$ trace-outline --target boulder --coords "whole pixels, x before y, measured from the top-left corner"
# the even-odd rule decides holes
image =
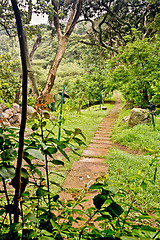
[[[16,113],[9,121],[12,126],[20,126],[21,120],[21,114],[20,113]]]
[[[124,124],[127,124],[130,116],[124,116],[120,123],[117,125],[120,126]]]
[[[21,112],[21,108],[20,105],[16,104],[18,103],[12,103],[14,104],[10,107],[14,109],[15,109],[17,113],[20,113]]]
[[[128,126],[131,127],[132,127],[139,124],[146,123],[151,121],[151,117],[148,110],[139,108],[133,108],[131,111],[131,113],[128,120]]]
[[[131,101],[126,101],[126,102],[123,107],[122,109],[132,109],[133,107],[133,102]]]
[[[27,106],[27,119],[30,119],[32,114],[37,111],[34,109],[36,108],[30,107],[32,106]]]
[[[3,112],[4,109],[6,109],[6,105],[3,103],[1,103],[0,106],[0,113]]]
[[[16,115],[17,111],[13,108],[9,108],[5,110],[3,114],[6,114],[4,115],[8,117],[5,118],[9,119],[14,116],[15,113]]]

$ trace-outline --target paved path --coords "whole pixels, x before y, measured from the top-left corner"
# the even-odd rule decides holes
[[[105,157],[108,153],[109,149],[112,145],[111,137],[112,129],[117,118],[121,107],[121,104],[120,99],[118,94],[116,92],[116,99],[115,106],[109,113],[102,121],[91,142],[87,148],[83,152],[81,157],[79,161],[73,163],[73,164],[69,173],[64,182],[63,187],[63,188],[67,190],[67,192],[63,192],[60,194],[61,198],[68,199],[72,199],[72,195],[73,189],[82,189],[87,185],[85,184],[90,185],[95,182],[95,181],[98,177],[106,175],[107,171],[107,165],[105,162]],[[87,203],[87,207],[91,206],[92,204],[91,198],[92,200],[93,196],[92,193],[91,196],[86,198],[90,200]]]

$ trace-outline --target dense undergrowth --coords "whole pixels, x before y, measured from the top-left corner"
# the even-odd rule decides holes
[[[12,218],[14,213],[13,194],[13,190],[16,186],[14,181],[15,169],[13,163],[17,155],[17,133],[18,129],[1,129],[0,141],[1,145],[1,162],[0,171],[3,188],[1,192],[0,205],[0,222],[1,226],[0,239],[4,240],[19,239],[47,240],[82,239],[120,239],[124,240],[145,239],[159,239],[159,224],[160,210],[158,205],[160,176],[159,173],[159,156],[153,147],[150,151],[151,155],[143,156],[133,156],[112,148],[105,161],[109,164],[109,171],[107,176],[101,177],[90,187],[89,191],[94,192],[95,196],[93,199],[94,206],[87,209],[82,208],[82,204],[85,200],[89,189],[84,189],[80,191],[74,191],[74,200],[69,200],[65,202],[59,199],[58,191],[59,193],[67,171],[71,166],[74,161],[78,160],[82,151],[90,141],[103,117],[106,115],[106,111],[100,111],[98,106],[77,114],[76,112],[64,111],[65,121],[62,118],[61,140],[57,142],[59,124],[55,117],[52,120],[46,112],[41,112],[37,113],[39,117],[33,122],[29,122],[27,127],[32,127],[33,131],[25,141],[25,148],[24,155],[25,165],[22,169],[23,188],[21,206],[21,219],[19,223],[12,223]],[[124,135],[123,131],[130,131],[133,136],[137,134],[134,129],[129,129],[125,126],[118,128],[118,121],[114,131],[113,138],[118,135]],[[152,133],[152,139],[155,135],[151,126],[147,126],[148,132]],[[64,150],[67,146],[70,150],[67,156]],[[141,134],[145,140],[146,132],[142,131]],[[57,158],[57,152],[61,152],[61,156]],[[113,106],[109,105],[107,107],[109,111]],[[138,144],[139,139],[134,137],[135,141]],[[122,111],[120,117],[124,114]],[[136,126],[141,129],[142,126]],[[35,162],[35,158],[39,159]]]

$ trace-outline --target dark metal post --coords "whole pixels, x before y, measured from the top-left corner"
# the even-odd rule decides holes
[[[101,109],[102,97],[102,93],[100,91],[100,111]]]
[[[61,129],[61,124],[62,114],[63,102],[65,87],[65,85],[64,85],[61,98],[61,105],[60,112],[59,125],[58,139],[58,141],[60,141]]]

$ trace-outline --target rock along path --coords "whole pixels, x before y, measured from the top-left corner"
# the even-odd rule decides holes
[[[89,185],[93,184],[96,180],[97,178],[101,176],[105,176],[107,172],[107,165],[105,162],[105,157],[108,153],[109,149],[112,145],[111,135],[113,126],[114,126],[115,120],[117,119],[121,106],[121,102],[118,94],[116,91],[116,99],[114,108],[110,111],[108,115],[103,119],[91,142],[88,146],[83,152],[81,157],[79,161],[73,163],[73,164],[69,173],[64,182],[63,187],[63,188],[67,190],[68,191],[61,192],[60,197],[67,200],[68,199],[72,199],[72,194],[73,190],[78,189],[80,189],[79,190],[84,188],[86,184]],[[92,206],[92,200],[93,196],[92,193],[86,198],[88,199],[87,204],[85,203],[85,206],[88,207]]]

